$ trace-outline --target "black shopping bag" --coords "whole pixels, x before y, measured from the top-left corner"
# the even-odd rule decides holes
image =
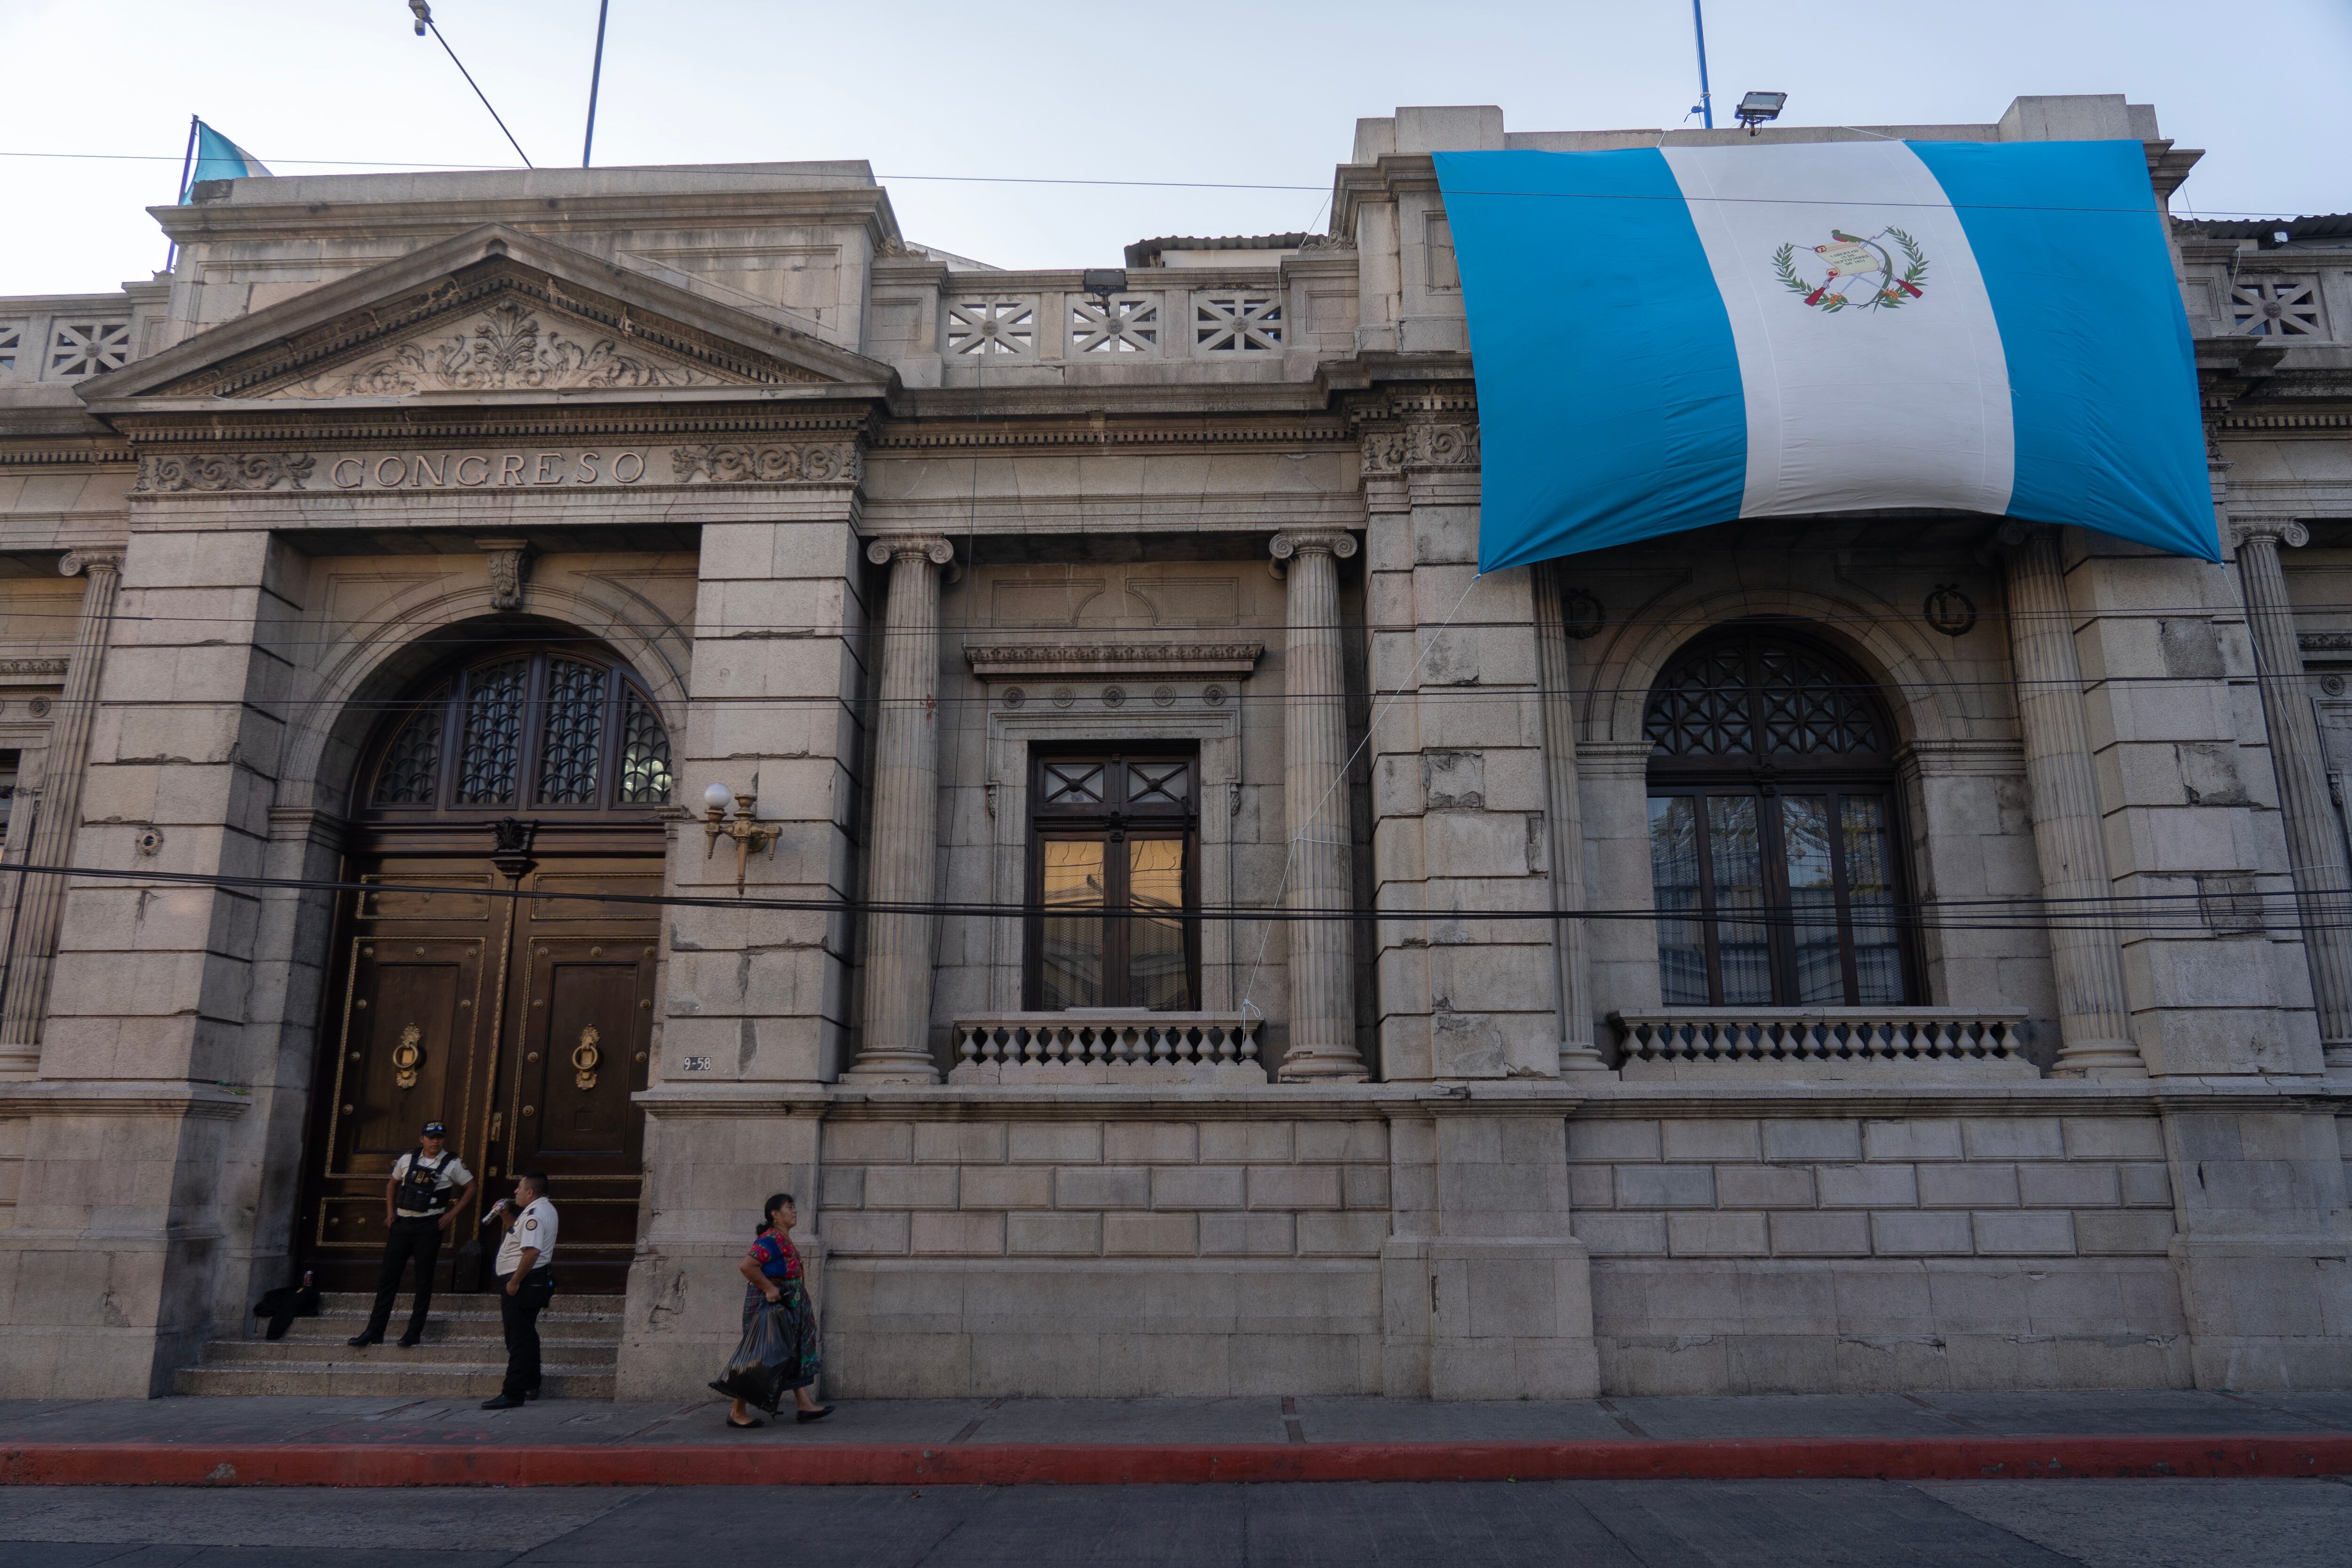
[[[716,1392],[774,1414],[789,1391],[784,1385],[795,1358],[782,1303],[764,1303],[759,1308],[721,1377],[709,1384]]]

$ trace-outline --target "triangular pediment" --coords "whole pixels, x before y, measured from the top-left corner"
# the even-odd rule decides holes
[[[488,226],[198,334],[163,353],[81,384],[84,400],[100,412],[167,406],[180,400],[300,402],[551,393],[632,396],[794,389],[851,394],[882,392],[893,378],[889,367],[782,324],[762,320],[585,255],[499,226]]]

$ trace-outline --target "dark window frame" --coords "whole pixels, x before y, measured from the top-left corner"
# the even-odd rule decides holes
[[[512,814],[571,817],[647,815],[664,809],[676,800],[675,742],[651,694],[625,664],[601,651],[530,641],[482,648],[418,681],[389,710],[367,746],[353,790],[353,809],[363,816],[395,822],[457,816],[469,819]],[[595,795],[591,801],[564,802],[540,799],[553,670],[556,661],[584,665],[600,671],[603,687]],[[476,676],[520,661],[527,662],[511,798],[506,801],[461,801],[458,796],[467,703]],[[391,752],[415,718],[439,710],[438,743],[431,799],[413,802],[379,802],[378,788]],[[671,757],[669,799],[637,802],[622,800],[629,709],[633,700],[648,710]]]
[[[1696,924],[1701,934],[1710,1007],[1915,1006],[1926,992],[1915,923],[1907,918],[1909,833],[1904,787],[1894,753],[1896,733],[1882,689],[1839,654],[1791,628],[1774,623],[1744,622],[1717,630],[1676,651],[1653,687],[1645,707],[1645,732],[1654,742],[1645,783],[1647,800],[1691,797],[1699,902],[1696,911],[1672,918]],[[1724,927],[1756,923],[1738,915],[1717,912],[1709,797],[1753,798],[1772,1000],[1768,1003],[1727,1003],[1721,942]],[[1843,997],[1835,1002],[1801,1001],[1795,922],[1781,812],[1773,802],[1789,795],[1824,797]],[[1847,799],[1876,799],[1881,805],[1902,997],[1894,1002],[1862,1002],[1843,813]],[[1838,718],[1849,729],[1856,716],[1867,721],[1872,743],[1868,750],[1768,750],[1768,693],[1777,690],[1762,675],[1762,654],[1768,648],[1783,650],[1821,668],[1860,711]],[[1734,649],[1740,651],[1743,679],[1737,689],[1746,716],[1744,750],[1676,754],[1661,742],[1660,703],[1682,671]]]
[[[1126,997],[1132,921],[1118,915],[1127,905],[1125,857],[1109,851],[1133,838],[1179,841],[1182,847],[1182,912],[1192,917],[1200,910],[1199,758],[1194,747],[1118,746],[1033,746],[1028,764],[1029,809],[1024,856],[1027,891],[1023,940],[1023,1005],[1028,1011],[1050,1010],[1043,1006],[1045,845],[1056,841],[1102,842],[1106,847],[1102,951],[1103,994],[1098,1008],[1136,1011],[1146,1005]],[[1129,763],[1152,766],[1181,762],[1188,771],[1181,805],[1130,799]],[[1049,799],[1048,768],[1101,764],[1107,787],[1098,801],[1076,802]],[[1190,918],[1182,921],[1188,1006],[1169,1011],[1198,1011],[1202,1002],[1200,921]]]

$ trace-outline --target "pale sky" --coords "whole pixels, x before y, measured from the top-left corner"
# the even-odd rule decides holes
[[[1687,0],[1194,0],[1191,5],[888,4],[801,5],[776,0],[612,0],[595,162],[641,164],[864,157],[885,180],[908,237],[1003,266],[1117,266],[1125,243],[1150,236],[1321,229],[1333,165],[1348,157],[1354,121],[1407,104],[1498,103],[1515,131],[1675,126],[1697,96]],[[516,165],[507,142],[436,43],[414,37],[405,0],[0,0],[0,57],[13,66],[0,110],[0,153],[144,154],[148,161],[4,156],[12,220],[0,227],[0,295],[108,289],[161,266],[166,245],[144,206],[172,200],[191,112],[284,174],[347,172],[332,161]],[[2116,92],[2156,105],[2165,134],[2206,153],[2175,211],[2305,214],[2352,210],[2352,134],[2339,87],[2352,77],[2352,0],[2273,0],[2257,9],[2179,0],[1935,0],[1860,7],[1708,0],[1709,61],[1718,110],[1751,88],[1788,91],[1790,124],[1986,122],[2019,94]],[[579,163],[597,0],[436,0],[435,18],[536,164]],[[1304,186],[1282,190],[985,184],[915,180],[916,174]]]

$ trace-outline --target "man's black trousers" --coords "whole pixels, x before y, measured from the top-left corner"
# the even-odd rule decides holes
[[[434,1275],[444,1234],[437,1217],[396,1216],[387,1236],[375,1299],[365,1333],[379,1339],[385,1333],[404,1271],[412,1258],[415,1262],[416,1279],[414,1306],[406,1337],[421,1338],[431,1305]]]
[[[554,1288],[551,1270],[541,1268],[526,1277],[519,1289],[510,1294],[505,1290],[509,1276],[499,1277],[501,1317],[508,1360],[501,1393],[508,1400],[520,1401],[540,1389],[541,1380],[541,1344],[536,1320],[551,1300]]]

